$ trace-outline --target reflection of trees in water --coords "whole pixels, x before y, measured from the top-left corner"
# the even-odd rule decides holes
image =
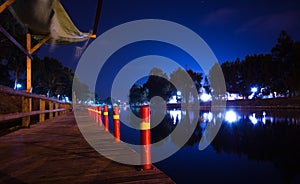
[[[217,153],[236,154],[240,156],[246,155],[249,160],[255,160],[261,162],[271,162],[279,169],[284,179],[284,182],[289,182],[296,176],[300,174],[300,122],[299,124],[300,116],[299,110],[283,111],[276,110],[272,111],[268,110],[267,115],[273,117],[272,123],[269,119],[264,125],[259,119],[259,123],[255,124],[255,125],[250,122],[248,115],[254,113],[250,109],[246,112],[240,112],[242,118],[237,122],[233,123],[223,123],[217,135],[211,144]],[[192,117],[188,111],[182,112],[182,118],[180,122],[176,122],[170,115],[166,115],[161,123],[155,127],[151,129],[151,135],[152,143],[160,141],[170,135],[175,128],[179,128],[181,134],[190,134],[191,136],[185,145],[188,146],[196,146],[202,138],[205,139],[210,137],[209,132],[204,131],[207,126],[214,127],[214,121],[219,117],[213,116],[213,119],[208,120],[203,117],[203,112],[200,113],[199,121],[197,121]],[[181,142],[180,137],[171,135],[171,140],[174,145],[180,145]],[[256,111],[257,119],[262,118],[263,111]],[[197,123],[196,129],[193,129],[193,123]]]
[[[151,142],[153,143],[158,142],[162,140],[168,136],[176,128],[176,124],[173,123],[173,119],[170,116],[166,115],[160,124],[155,127],[151,129]]]
[[[260,123],[255,125],[251,124],[248,119],[243,119],[238,122],[231,124],[223,123],[219,133],[215,138],[211,145],[219,153],[223,152],[228,153],[232,153],[240,155],[246,155],[248,159],[259,161],[270,161],[280,170],[284,178],[285,182],[292,180],[293,177],[300,174],[300,160],[299,156],[300,152],[298,151],[300,147],[300,126],[296,124],[292,124],[287,122],[282,122],[268,123],[265,125]],[[283,119],[279,117],[276,119]]]
[[[194,132],[195,123],[197,123],[198,115],[194,114],[200,112],[185,111],[181,111],[181,120],[178,119],[178,116],[174,117],[172,117],[168,114],[165,115],[163,119],[158,125],[151,129],[151,142],[154,143],[158,142],[164,139],[169,135],[171,140],[174,145],[180,146],[182,145],[184,140],[184,136],[182,135],[192,135],[191,137],[186,144],[191,145],[192,145],[198,142],[201,138],[201,133],[202,129],[197,125],[195,130]],[[176,131],[177,130],[176,134],[173,132],[176,127]]]
[[[195,114],[200,112],[196,111],[181,111],[184,112],[184,113],[181,120],[177,125],[179,127],[176,127],[177,132],[176,134],[172,134],[171,137],[172,142],[174,145],[181,146],[185,144],[192,144],[188,142],[192,141],[191,138],[185,143],[186,141],[182,138],[188,135],[192,135],[193,139],[195,139],[195,137],[193,137],[193,134],[197,135],[194,130],[195,128],[195,124],[199,123],[198,122],[198,114]]]
[[[244,114],[239,122],[232,123],[230,124],[225,122],[223,123],[219,132],[211,144],[217,153],[236,154],[240,156],[246,155],[249,160],[255,160],[261,162],[271,162],[279,169],[283,176],[284,182],[289,182],[296,176],[300,174],[300,150],[300,124],[292,122],[299,121],[299,113],[295,111],[268,111],[268,115],[273,115],[273,123],[268,122],[264,125],[261,121],[255,125],[250,122],[248,115],[254,112],[250,111]],[[188,146],[194,146],[198,144],[200,140],[210,136],[209,133],[204,131],[207,126],[214,127],[214,119],[219,118],[214,115],[213,119],[209,120],[203,118],[203,112],[198,122],[193,121],[188,112],[182,117],[180,122],[174,124],[173,120],[170,116],[166,116],[162,122],[156,127],[151,130],[152,141],[156,142],[163,139],[168,136],[178,125],[182,133],[189,133],[193,131],[190,138],[185,145]],[[177,145],[181,141],[175,136],[171,136],[172,143]],[[191,123],[197,123],[196,129],[191,131]],[[262,113],[256,111],[257,115]]]

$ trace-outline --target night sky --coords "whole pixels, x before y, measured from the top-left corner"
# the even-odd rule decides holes
[[[266,1],[256,0],[229,0],[225,1],[209,0],[153,0],[149,1],[141,0],[128,0],[124,1],[116,0],[104,0],[97,36],[118,25],[131,21],[142,19],[161,19],[173,21],[187,27],[197,33],[210,47],[216,56],[220,63],[227,61],[234,61],[238,56],[242,59],[248,54],[270,53],[271,48],[275,45],[281,30],[286,30],[292,37],[294,41],[300,40],[300,1],[294,0],[270,0]],[[136,45],[130,45],[119,51],[111,58],[111,65],[119,65],[120,69],[124,63],[129,62],[134,58],[149,54],[158,54],[172,58],[188,68],[199,70],[187,56],[169,45],[154,43],[147,43],[143,46],[139,43]],[[61,2],[75,24],[82,32],[89,32],[93,27],[95,12],[96,12],[97,0],[72,1],[66,0],[61,0]],[[57,58],[67,66],[76,69],[79,58],[74,57],[75,51],[75,47],[84,45],[84,43],[57,46],[51,51],[49,45],[44,46],[36,53],[41,57],[46,55]],[[93,42],[92,38],[89,43]]]

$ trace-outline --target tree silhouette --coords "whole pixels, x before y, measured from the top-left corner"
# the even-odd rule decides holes
[[[142,85],[134,84],[131,88],[129,94],[129,102],[131,105],[140,104],[141,104],[147,101],[147,93],[148,95],[147,91]]]
[[[220,96],[225,95],[226,91],[225,90],[226,86],[223,86],[224,76],[223,77],[223,72],[218,62],[216,62],[212,67],[209,72],[208,78],[211,85],[212,93],[212,94],[215,98],[219,98]]]
[[[0,51],[1,49],[0,57],[1,61],[4,60],[6,61],[6,68],[10,71],[12,75],[9,77],[12,77],[14,81],[14,88],[16,88],[16,86],[22,74],[24,74],[25,70],[25,61],[26,55],[16,46],[6,37],[1,33],[0,36]],[[8,10],[6,10],[0,14],[0,23],[3,28],[13,36],[15,40],[17,40],[24,48],[25,44],[25,37],[26,31],[10,13]],[[7,82],[3,81],[2,83],[4,84],[8,84]],[[7,80],[7,76],[6,79],[4,80]]]
[[[198,93],[199,93],[202,86],[201,82],[203,78],[203,73],[198,73],[190,69],[188,69],[187,72],[191,78],[195,86],[193,87],[196,87]]]
[[[280,34],[278,38],[277,43],[271,50],[273,59],[277,66],[277,70],[276,81],[277,81],[276,86],[276,90],[286,95],[287,89],[288,91],[290,87],[288,82],[287,82],[291,73],[291,69],[290,67],[292,63],[293,58],[292,57],[293,40],[292,40],[290,35],[285,31],[283,30]]]
[[[228,61],[223,63],[222,66],[221,65],[224,75],[225,79],[227,91],[231,93],[236,93],[240,92],[242,80],[241,69],[240,71],[241,62],[239,58],[237,58],[235,62],[230,62]]]
[[[51,97],[54,96],[60,95],[61,96],[66,96],[71,97],[72,83],[74,76],[74,75],[73,71],[69,68],[63,66],[62,63],[57,60],[57,59],[46,57],[42,60],[35,56],[32,65],[33,72],[32,76],[33,84],[33,91],[36,93],[42,94],[46,94]]]
[[[244,60],[240,61],[239,59],[234,62],[227,61],[222,64],[222,68],[224,75],[228,92],[241,93],[244,97],[248,97],[250,94],[250,87],[256,86],[264,89],[263,94],[266,95],[270,94],[270,92],[275,92],[287,96],[296,96],[300,94],[300,88],[299,84],[300,74],[300,53],[300,43],[293,41],[286,31],[282,31],[279,36],[276,44],[271,50],[271,54],[263,54],[247,55]]]
[[[162,98],[167,101],[170,97],[173,89],[172,85],[169,81],[168,75],[158,68],[153,68],[150,72],[149,77],[147,81],[144,85],[144,88],[148,90],[148,92],[147,97],[148,101],[152,98],[156,96],[160,96]]]
[[[2,85],[9,86],[11,83],[11,81],[7,66],[7,65],[4,61],[0,60],[0,85]]]

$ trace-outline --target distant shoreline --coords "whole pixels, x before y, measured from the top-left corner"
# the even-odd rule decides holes
[[[252,99],[238,100],[226,101],[226,106],[218,106],[216,105],[213,107],[218,108],[222,108],[227,107],[225,108],[245,109],[299,109],[300,111],[300,97],[285,97],[283,98],[263,99]],[[211,107],[211,102],[201,102],[200,105],[200,110],[204,110],[212,108]],[[179,104],[169,104],[167,105],[168,109],[176,108],[180,108],[182,106]]]
[[[300,109],[300,97],[286,97],[284,98],[279,98],[265,99],[261,99],[243,100],[227,101],[226,104],[227,107],[247,108],[253,108],[276,109]]]

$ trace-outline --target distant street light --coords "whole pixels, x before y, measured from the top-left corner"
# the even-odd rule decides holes
[[[251,90],[252,93],[256,93],[258,90],[258,88],[256,87],[252,87]]]
[[[18,91],[21,87],[22,89],[22,85],[18,83],[17,83],[16,88]]]

